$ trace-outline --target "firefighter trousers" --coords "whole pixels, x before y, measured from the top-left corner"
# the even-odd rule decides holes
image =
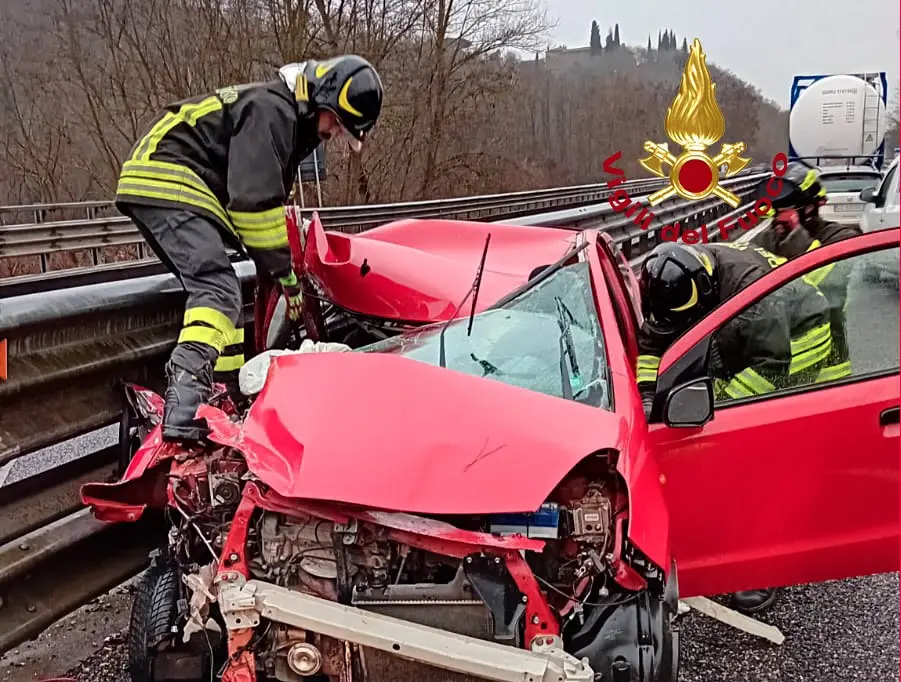
[[[242,299],[240,283],[228,257],[222,234],[214,222],[202,215],[188,211],[132,204],[120,204],[119,209],[133,221],[155,254],[180,281],[187,295],[182,328],[170,359],[171,364],[190,373],[202,373],[212,366],[215,380],[223,382],[234,392],[237,388],[237,374],[244,361],[244,332],[240,322]]]

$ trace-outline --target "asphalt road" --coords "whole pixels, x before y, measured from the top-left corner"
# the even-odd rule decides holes
[[[821,584],[800,586],[781,591],[778,604],[759,619],[779,627],[787,638],[783,645],[779,647],[730,628],[703,615],[692,612],[681,619],[682,667],[678,682],[828,682],[849,681],[886,682],[899,681],[899,579],[897,573]],[[849,340],[855,372],[898,365],[899,342],[898,289],[897,262],[886,272],[890,280],[882,282],[865,280],[859,270],[852,275],[848,311]],[[121,629],[95,633],[95,652],[70,673],[79,682],[129,682],[124,667],[124,648],[121,643]],[[117,430],[113,427],[19,460],[7,473],[6,483],[78,456],[80,452],[107,445],[115,439]],[[9,657],[0,660],[0,682],[23,682],[34,679],[24,668],[10,667]]]
[[[782,591],[776,605],[768,612],[757,617],[760,621],[779,627],[786,639],[780,647],[733,629],[701,614],[691,613],[683,617],[680,632],[682,659],[679,682],[893,682],[899,680],[899,582],[898,573],[794,587]]]

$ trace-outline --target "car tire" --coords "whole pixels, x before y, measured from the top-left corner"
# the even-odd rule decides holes
[[[162,579],[165,575],[173,573],[153,564],[136,580],[126,644],[127,650],[127,665],[131,682],[154,682],[153,653],[151,649],[151,642],[160,641],[164,638],[170,624],[174,624],[174,618],[177,601],[177,590],[173,592],[171,578]]]
[[[155,553],[151,565],[138,579],[135,588],[126,643],[128,672],[131,682],[161,682],[162,678],[157,673],[157,659],[163,651],[177,651],[191,657],[196,657],[203,672],[200,679],[210,679],[210,673],[214,665],[207,646],[201,646],[195,650],[182,643],[179,626],[179,600],[181,596],[181,574],[179,568],[160,559],[160,553]]]

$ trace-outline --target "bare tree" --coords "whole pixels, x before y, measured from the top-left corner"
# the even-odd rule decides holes
[[[285,63],[354,52],[371,60],[381,73],[386,90],[382,117],[362,155],[351,154],[339,143],[328,147],[329,178],[322,187],[327,204],[387,202],[597,181],[605,158],[618,149],[623,151],[623,168],[634,177],[645,174],[638,164],[644,140],[664,141],[664,114],[678,88],[684,57],[678,49],[655,50],[653,55],[624,46],[581,62],[577,50],[563,56],[518,60],[511,51],[520,50],[537,55],[551,25],[537,0],[498,3],[487,0],[145,0],[13,0],[0,10],[0,187],[3,202],[111,197],[123,158],[165,104],[230,84],[275,77],[275,68]],[[757,159],[785,148],[786,114],[737,77],[710,65],[730,139],[745,141]]]

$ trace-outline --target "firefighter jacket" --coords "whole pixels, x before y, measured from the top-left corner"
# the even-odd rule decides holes
[[[280,78],[273,81],[226,87],[209,94],[191,98],[169,105],[146,135],[135,144],[121,170],[116,195],[116,205],[127,203],[188,210],[206,216],[226,231],[226,237],[241,244],[257,264],[279,279],[291,275],[291,259],[286,226],[285,205],[300,161],[311,153],[320,142],[314,117],[309,114],[308,103],[296,101],[294,94]]]
[[[827,301],[815,287],[799,279],[772,292],[731,320],[714,335],[711,346],[710,371],[716,379],[715,387],[718,398],[738,398],[762,394],[788,386],[820,367],[832,350]],[[749,243],[707,244],[706,251],[714,258],[718,272],[720,304],[786,260]],[[684,330],[662,331],[645,320],[639,333],[639,353],[637,379],[646,413],[652,404],[656,383],[656,372],[661,355]]]
[[[805,275],[804,280],[817,287],[827,298],[830,309],[831,331],[833,342],[830,360],[817,376],[816,381],[821,382],[839,379],[851,375],[850,350],[847,339],[845,312],[847,305],[847,288],[853,263],[846,260],[827,264]],[[782,238],[776,230],[764,229],[752,242],[785,258],[790,259],[816,248],[862,234],[859,226],[836,223],[817,216]]]

